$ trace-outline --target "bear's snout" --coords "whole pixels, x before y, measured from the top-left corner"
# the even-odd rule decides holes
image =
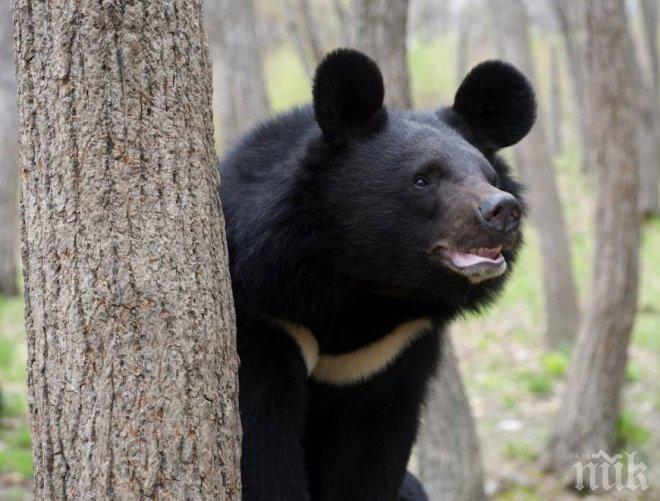
[[[518,229],[522,213],[521,207],[517,199],[510,193],[500,191],[487,197],[478,209],[478,218],[482,225],[490,230],[500,233],[509,233]]]

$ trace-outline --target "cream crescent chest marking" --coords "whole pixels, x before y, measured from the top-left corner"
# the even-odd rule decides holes
[[[319,352],[318,342],[310,330],[301,325],[285,321],[278,322],[298,345],[310,376],[316,381],[338,385],[347,385],[364,381],[383,371],[413,342],[432,327],[432,321],[428,318],[422,318],[403,323],[380,339],[368,345],[350,352],[338,354],[323,354]]]
[[[298,346],[306,366],[308,375],[310,374],[319,361],[319,356],[320,354],[318,342],[310,330],[302,325],[287,321],[279,320],[276,322],[291,336]]]

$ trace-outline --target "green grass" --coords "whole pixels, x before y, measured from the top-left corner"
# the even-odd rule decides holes
[[[0,450],[0,472],[15,472],[27,477],[32,476],[32,465],[31,438],[29,430],[25,425],[23,425],[15,430],[2,430],[2,439],[4,443]]]
[[[6,447],[6,449],[0,449],[0,473],[17,473],[26,477],[31,477],[33,470],[31,449]]]
[[[16,447],[31,450],[31,436],[30,432],[28,428],[20,428],[13,433],[9,433],[7,437],[7,443],[8,443]]]
[[[569,361],[569,357],[567,353],[552,351],[554,352],[549,352],[543,355],[541,359],[541,363],[546,374],[551,377],[557,378],[561,378],[565,376],[567,371]]]
[[[517,403],[518,399],[516,394],[510,391],[503,395],[502,400],[504,409],[508,410],[513,411],[517,409]]]
[[[620,414],[617,423],[616,431],[617,435],[617,442],[621,448],[628,447],[642,446],[648,443],[651,437],[651,432],[637,421],[638,419],[634,411],[625,408]]]
[[[538,456],[538,452],[530,445],[524,442],[517,440],[508,440],[504,446],[503,455],[509,459],[517,461],[523,461],[527,462],[535,460]]]
[[[520,485],[512,485],[510,488],[499,494],[494,499],[497,501],[539,501],[544,498],[537,493],[532,486]]]
[[[6,373],[12,367],[14,359],[15,354],[15,350],[14,341],[10,339],[4,338],[0,338],[0,371]]]
[[[26,417],[28,409],[27,401],[27,397],[22,386],[20,393],[15,390],[9,392],[6,388],[2,388],[3,396],[2,417],[17,418],[21,418]],[[2,432],[2,427],[0,427],[0,435]]]
[[[28,478],[32,476],[32,465],[31,440],[27,420],[27,411],[25,359],[25,337],[23,325],[23,306],[21,298],[0,298],[0,391],[2,391],[2,406],[0,410],[0,473],[12,473]]]
[[[7,383],[13,383],[24,385],[26,377],[25,368],[25,361],[26,349],[24,341],[23,312],[23,303],[21,298],[0,298],[0,387]]]
[[[531,371],[522,371],[519,375],[519,379],[529,393],[536,397],[544,397],[550,395],[553,390],[553,383],[551,378],[543,372]]]
[[[0,332],[3,336],[7,336],[6,327],[4,329],[2,325],[22,329],[21,325],[23,322],[23,302],[21,297],[3,298],[5,297],[0,296],[0,323]]]
[[[625,371],[625,382],[632,383],[640,381],[641,377],[642,370],[638,364],[634,360],[630,360],[627,364]]]
[[[638,304],[638,313],[633,334],[633,343],[638,346],[652,350],[660,356],[660,253],[658,249],[660,245],[660,217],[645,223],[642,234],[641,270],[640,277],[640,290]]]

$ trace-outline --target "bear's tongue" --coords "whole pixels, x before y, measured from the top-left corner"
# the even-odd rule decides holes
[[[504,259],[501,253],[501,246],[491,248],[474,248],[464,251],[452,249],[452,250],[446,249],[445,254],[456,267],[463,268],[483,263],[496,264],[500,264]]]

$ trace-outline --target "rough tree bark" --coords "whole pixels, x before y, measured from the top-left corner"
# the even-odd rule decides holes
[[[558,49],[557,44],[552,44],[550,51],[550,66],[549,70],[550,76],[550,87],[549,126],[551,131],[553,156],[561,154],[563,146],[562,135],[563,118],[562,109],[561,78]]]
[[[17,200],[18,188],[18,150],[16,92],[12,38],[11,20],[8,1],[2,1],[0,5],[0,111],[2,115],[0,119],[0,295],[12,296],[18,294],[17,274],[18,228]]]
[[[463,386],[457,361],[452,344],[451,335],[447,333],[443,341],[443,353],[438,377],[433,381],[421,426],[418,442],[418,451],[421,481],[432,501],[477,501],[485,499],[482,467],[479,448],[479,442],[468,399]]]
[[[260,49],[257,44],[256,27],[253,0],[216,0],[205,4],[207,15],[211,29],[212,53],[214,61],[218,62],[218,78],[216,87],[219,98],[220,136],[224,150],[252,125],[269,114],[270,107],[263,72],[263,63]]]
[[[574,350],[563,402],[557,416],[548,446],[546,464],[571,482],[574,470],[571,466],[577,456],[604,451],[612,455],[615,439],[615,429],[627,356],[627,349],[635,313],[638,276],[638,255],[640,220],[637,208],[638,199],[638,155],[635,137],[635,89],[630,79],[631,70],[627,42],[625,5],[623,0],[588,0],[587,7],[588,48],[586,73],[589,92],[589,143],[596,166],[596,228],[594,266],[589,305]]]
[[[548,143],[541,119],[524,141],[515,147],[516,161],[522,181],[526,185],[532,220],[537,228],[543,264],[543,276],[546,322],[546,342],[549,347],[556,348],[573,340],[578,326],[579,317],[567,235]],[[516,65],[534,82],[535,76],[528,33],[529,19],[522,0],[494,0],[489,3],[497,32],[504,58]]]
[[[407,51],[406,36],[409,0],[354,0],[355,34],[356,47],[363,51],[375,60],[381,67],[386,88],[385,99],[387,105],[402,108],[410,108],[412,104],[407,59]]]
[[[155,2],[69,0],[65,2],[12,0],[18,83],[20,129],[22,246],[28,350],[28,387],[35,476],[34,493],[37,499],[69,498],[168,499],[173,498],[240,499],[240,423],[238,413],[234,317],[221,210],[218,197],[217,161],[213,141],[210,63],[200,0],[166,0]]]
[[[583,171],[589,164],[587,144],[587,128],[586,91],[584,79],[585,56],[584,27],[584,2],[571,0],[548,0],[550,6],[555,14],[561,30],[565,44],[569,70],[572,85],[580,142],[583,152]]]

